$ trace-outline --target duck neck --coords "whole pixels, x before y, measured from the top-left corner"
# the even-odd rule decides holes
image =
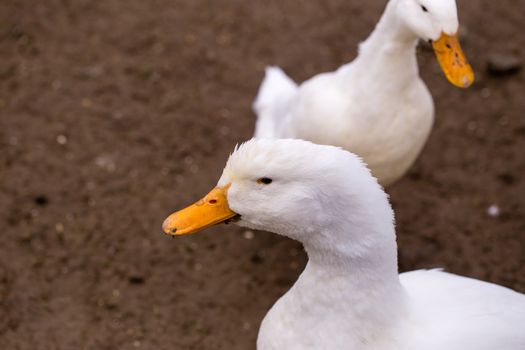
[[[330,312],[335,316],[339,315],[349,322],[353,333],[361,339],[373,339],[376,334],[387,332],[395,322],[391,322],[405,314],[405,295],[399,279],[397,264],[397,250],[394,226],[390,207],[387,203],[384,210],[366,212],[359,210],[351,225],[347,224],[340,227],[333,227],[315,235],[315,241],[303,242],[310,261],[291,292],[300,300],[304,301],[307,309],[315,312],[315,308],[319,308],[319,312],[325,314],[327,308],[332,308]]]
[[[396,90],[405,85],[412,83],[419,75],[416,56],[415,52],[418,39],[416,35],[407,27],[397,13],[398,0],[390,0],[380,20],[371,34],[365,41],[360,44],[358,56],[352,65],[357,67],[352,74],[362,74],[358,77],[352,76],[352,82],[361,81],[365,84],[367,89],[375,89],[380,91],[386,88]]]

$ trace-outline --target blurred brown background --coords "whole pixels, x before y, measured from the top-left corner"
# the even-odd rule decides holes
[[[385,1],[315,0],[160,0],[104,1],[72,0],[26,1],[2,0],[0,4],[0,349],[253,349],[260,320],[275,300],[291,286],[304,266],[305,257],[299,244],[269,233],[247,231],[234,226],[220,226],[201,234],[172,240],[160,232],[160,225],[168,213],[194,201],[214,186],[232,146],[251,137],[255,118],[250,108],[267,63],[281,65],[297,82],[353,59],[358,42],[366,38],[383,11]],[[419,49],[420,71],[435,99],[437,116],[434,130],[416,165],[402,181],[388,189],[397,214],[401,270],[441,266],[452,272],[489,280],[525,292],[525,87],[523,70],[501,75],[502,71],[523,64],[525,39],[522,33],[525,3],[508,0],[458,1],[464,48],[477,74],[477,83],[465,92],[447,84],[430,50]],[[487,70],[488,62],[501,66],[491,75]]]

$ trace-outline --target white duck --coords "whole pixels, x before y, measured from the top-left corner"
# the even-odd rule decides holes
[[[162,228],[170,235],[184,235],[221,222],[234,219],[242,226],[274,232],[301,241],[309,257],[308,264],[296,283],[271,309],[265,317],[260,328],[257,344],[258,350],[356,350],[525,350],[525,296],[504,287],[435,270],[423,270],[398,274],[393,213],[386,194],[357,156],[333,146],[323,146],[300,140],[276,140],[254,139],[242,145],[231,155],[216,188],[199,202],[168,217]]]
[[[419,38],[432,41],[438,59],[448,79],[456,86],[467,87],[474,81],[474,75],[462,52],[457,38],[458,22],[455,0],[390,0],[381,19],[368,39],[360,44],[358,57],[352,62],[341,67],[337,71],[317,75],[298,86],[280,69],[275,67],[268,68],[254,105],[257,116],[255,138],[299,138],[322,144],[339,146],[362,157],[383,186],[388,186],[400,178],[413,163],[427,139],[433,123],[434,109],[432,97],[419,75],[416,57],[416,46]]]

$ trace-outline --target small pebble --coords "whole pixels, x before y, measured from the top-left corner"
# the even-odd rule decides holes
[[[249,230],[247,230],[243,232],[243,237],[248,240],[252,240],[254,237],[255,236],[253,231]]]
[[[199,172],[199,166],[195,164],[191,164],[189,168],[190,172],[195,174]]]
[[[68,140],[66,136],[61,134],[56,137],[56,142],[61,145],[63,145],[67,144]]]
[[[219,111],[219,115],[221,118],[225,118],[226,119],[231,117],[232,115],[231,111],[228,109],[224,108],[220,110]]]
[[[93,106],[93,102],[88,98],[83,98],[81,101],[81,103],[82,107],[87,108],[89,108]]]
[[[95,159],[95,164],[101,168],[102,168],[109,172],[114,172],[116,169],[116,164],[114,160],[109,156],[105,155],[101,156],[100,156]]]
[[[100,65],[93,65],[95,66],[90,66],[83,69],[81,73],[83,77],[88,78],[97,78],[101,76],[104,72],[103,67]]]
[[[487,70],[489,74],[496,76],[510,75],[518,72],[522,68],[523,64],[522,60],[516,55],[511,53],[496,53],[489,56],[487,64]]]
[[[481,91],[481,97],[487,99],[485,98],[489,98],[491,96],[491,92],[490,88],[483,88]]]
[[[491,217],[498,217],[500,214],[500,210],[498,206],[496,205],[490,205],[487,210],[487,214]]]
[[[64,231],[64,225],[61,223],[57,223],[56,222],[55,227],[56,232],[60,233]]]
[[[157,306],[153,306],[152,311],[155,316],[157,316],[161,314],[161,311],[159,307]]]

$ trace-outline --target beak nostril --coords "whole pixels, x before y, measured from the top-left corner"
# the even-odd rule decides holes
[[[216,199],[213,199],[209,200],[209,203],[212,204],[216,204],[217,202],[217,200]]]
[[[169,231],[173,234],[175,234],[177,232],[177,228],[173,228]]]

